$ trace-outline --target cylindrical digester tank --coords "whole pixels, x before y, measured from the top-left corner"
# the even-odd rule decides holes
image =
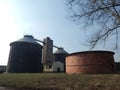
[[[63,63],[65,62],[65,56],[68,55],[68,51],[67,53],[63,48],[57,48],[59,49],[55,51],[54,54],[54,59],[55,61],[59,61]]]
[[[86,51],[84,52],[79,52],[71,54],[69,54],[66,58],[66,73],[71,74],[89,74],[87,73],[92,74],[97,74],[102,73],[100,74],[109,73],[114,73],[115,69],[114,64],[114,56],[113,58],[114,53],[109,51]]]
[[[66,66],[65,62],[65,58],[67,54],[68,56],[68,52],[67,52],[62,48],[57,48],[59,49],[55,51],[53,55],[54,59],[55,62],[59,62],[58,61],[63,63],[64,65],[64,72],[66,70],[65,67],[66,67],[65,64]]]
[[[42,46],[38,43],[37,43],[33,37],[34,36],[29,35],[25,35],[24,38],[21,39],[17,41],[11,43],[10,46],[11,46],[10,51],[8,63],[7,72],[10,73],[36,73],[41,72],[43,68],[41,63],[42,51]]]

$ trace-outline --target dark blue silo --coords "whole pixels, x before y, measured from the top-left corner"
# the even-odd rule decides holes
[[[57,61],[58,61],[63,63],[64,65],[64,72],[66,70],[65,67],[66,63],[65,65],[65,58],[67,54],[68,56],[68,52],[67,52],[62,48],[57,48],[59,49],[55,51],[53,55],[55,63]]]
[[[10,46],[11,46],[10,51],[8,63],[7,72],[10,73],[37,73],[42,72],[43,68],[41,61],[42,53],[42,46],[34,40],[33,36],[29,35],[25,35],[24,38],[20,39],[17,41],[11,43]]]

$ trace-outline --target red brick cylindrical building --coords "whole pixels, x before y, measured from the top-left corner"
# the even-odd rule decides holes
[[[67,56],[66,57],[66,73],[71,74],[89,74],[87,73],[93,74],[97,74],[102,73],[100,74],[109,73],[114,73],[115,70],[114,65],[114,56],[113,58],[114,52],[108,51],[85,51],[83,52],[79,52],[70,54]]]

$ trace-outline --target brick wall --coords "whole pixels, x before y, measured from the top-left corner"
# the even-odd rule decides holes
[[[113,73],[115,69],[114,66],[114,56],[113,58],[114,53],[105,51],[94,51],[96,52],[92,51],[88,51],[86,52],[80,52],[69,55],[66,57],[66,73],[70,74],[74,73],[79,74],[92,73],[90,74],[95,73]]]

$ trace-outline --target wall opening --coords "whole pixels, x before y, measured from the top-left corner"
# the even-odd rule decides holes
[[[57,71],[58,72],[60,72],[60,68],[58,66]]]

